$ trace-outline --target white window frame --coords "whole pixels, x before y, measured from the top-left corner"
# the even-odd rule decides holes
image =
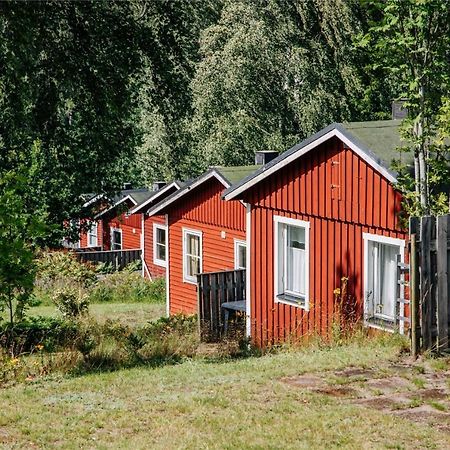
[[[364,318],[364,325],[370,327],[384,330],[394,332],[396,327],[395,326],[397,321],[394,315],[394,327],[384,326],[380,324],[371,322],[372,321],[367,320],[368,314],[367,294],[368,292],[368,270],[369,262],[368,264],[369,252],[369,242],[375,242],[399,247],[400,250],[401,262],[404,262],[405,252],[405,240],[397,238],[393,238],[381,235],[370,233],[363,233],[364,251],[364,272],[363,276],[364,278],[363,282]],[[399,331],[402,335],[404,331],[404,320],[399,320]],[[400,304],[400,316],[404,317],[404,304]],[[403,284],[400,288],[400,296],[404,298],[404,287]],[[396,304],[397,300],[395,297],[394,304],[396,310]]]
[[[274,299],[275,303],[282,303],[301,308],[309,312],[309,287],[310,265],[310,222],[306,221],[279,216],[273,216],[274,226]],[[279,253],[282,249],[284,255],[286,254],[286,250],[284,247],[280,250],[280,245],[286,246],[286,241],[279,243],[279,232],[280,228],[285,226],[292,226],[304,228],[305,232],[305,258],[306,262],[305,267],[305,297],[298,296],[299,301],[291,300],[295,295],[284,293],[279,276],[280,270],[285,270],[285,257],[283,257],[283,267],[279,268]]]
[[[244,247],[246,253],[247,245],[247,244],[245,240],[241,240],[235,239],[234,242],[234,251],[235,269],[237,270],[242,269],[246,269],[246,267],[241,267],[239,264],[239,247]],[[248,261],[246,261],[247,265]]]
[[[118,228],[111,228],[111,250],[122,250],[123,248],[123,236],[122,229]],[[113,239],[114,233],[115,232],[119,232],[121,236],[121,240],[120,249],[114,248],[113,248],[115,244]]]
[[[198,230],[189,229],[184,227],[182,230],[182,242],[183,250],[182,254],[183,260],[183,282],[193,284],[197,284],[197,277],[188,275],[187,270],[188,266],[186,261],[188,256],[187,253],[187,235],[193,235],[199,237],[200,262],[199,263],[199,273],[201,273],[203,265],[202,232]]]
[[[90,247],[97,247],[98,245],[98,222],[96,221],[91,223],[87,233],[87,246]],[[90,236],[95,236],[95,244],[90,244]],[[95,229],[95,234],[91,232]]]
[[[168,237],[167,228],[165,225],[154,223],[153,226],[153,260],[154,264],[162,267],[166,267],[167,261],[167,252],[168,242],[167,235]],[[157,240],[157,231],[160,230],[164,231],[165,235],[165,245],[164,243],[165,251],[165,260],[158,258],[157,248],[158,244]]]

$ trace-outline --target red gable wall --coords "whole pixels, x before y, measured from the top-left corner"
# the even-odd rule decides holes
[[[239,202],[225,202],[221,197],[224,187],[216,178],[207,181],[177,202],[168,210],[169,218],[169,271],[170,313],[197,313],[197,298],[196,285],[183,281],[183,254],[182,229],[186,228],[202,232],[202,249],[203,253],[202,272],[208,272],[234,269],[234,239],[245,240],[245,207]],[[224,230],[225,238],[220,237]]]
[[[340,285],[342,276],[349,277],[348,288],[357,314],[361,316],[363,311],[363,232],[367,232],[405,239],[406,233],[400,230],[397,217],[401,207],[401,195],[377,172],[350,149],[346,149],[339,139],[333,138],[270,176],[244,193],[244,201],[252,204],[251,221],[251,266],[250,270],[251,326],[252,337],[260,345],[287,339],[290,335],[301,336],[316,333],[326,334],[331,328],[335,298],[333,292]],[[274,214],[310,222],[310,266],[309,287],[310,310],[274,302]]]

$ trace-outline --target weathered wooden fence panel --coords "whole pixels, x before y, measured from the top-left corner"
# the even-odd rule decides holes
[[[434,217],[428,216],[420,218],[410,218],[411,253],[410,257],[411,265],[411,298],[416,300],[412,304],[411,312],[412,324],[411,336],[412,340],[412,349],[414,354],[419,350],[430,350],[445,351],[449,350],[450,308],[449,304],[450,298],[450,279],[448,272],[450,257],[450,237],[447,233],[450,229],[450,215]]]
[[[114,270],[120,270],[122,269],[132,262],[141,260],[142,253],[141,249],[130,249],[128,250],[95,251],[81,251],[83,252],[76,251],[77,258],[81,261],[96,264],[101,263],[110,264]]]
[[[209,273],[204,273],[197,275],[197,286],[198,308],[199,329],[201,340],[213,342],[219,340],[222,335],[224,326],[224,312],[221,307],[223,303],[237,301],[241,301],[245,300],[245,280],[246,272],[244,268],[239,270],[225,271]]]

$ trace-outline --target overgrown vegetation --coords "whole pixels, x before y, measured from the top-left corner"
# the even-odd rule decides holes
[[[199,347],[196,316],[174,316],[170,318],[163,318],[139,327],[134,327],[115,321],[98,322],[89,317],[78,320],[39,317],[26,319],[14,328],[14,334],[0,333],[0,345],[3,349],[0,353],[0,384],[15,381],[22,381],[28,377],[34,377],[55,372],[74,374],[96,371],[113,370],[141,365],[155,366],[177,363],[186,358],[195,356]],[[30,357],[33,362],[30,366]]]
[[[76,316],[77,309],[84,310],[89,303],[115,302],[122,303],[161,303],[165,301],[165,282],[163,278],[157,279],[151,281],[142,277],[140,273],[136,272],[134,263],[121,271],[109,273],[99,274],[95,266],[79,262],[71,252],[42,252],[37,263],[38,268],[37,272],[36,287],[34,291],[34,304],[48,305],[53,304],[60,305],[65,314]],[[67,310],[73,304],[73,313]]]
[[[53,371],[53,376],[39,379],[31,375],[22,386],[6,386],[0,389],[0,401],[2,406],[0,442],[6,447],[47,447],[52,446],[73,447],[192,448],[305,448],[312,449],[337,448],[448,448],[448,434],[442,427],[447,424],[443,415],[435,416],[434,425],[407,419],[414,414],[414,409],[405,409],[403,417],[380,410],[368,404],[358,406],[357,401],[339,395],[339,389],[349,387],[330,384],[334,378],[343,378],[347,370],[363,373],[380,371],[383,378],[376,380],[381,386],[392,389],[389,377],[407,382],[415,367],[423,366],[426,373],[433,375],[424,360],[408,369],[407,360],[400,358],[398,345],[391,340],[367,339],[363,346],[358,342],[335,347],[326,347],[277,353],[223,362],[204,357],[186,360],[180,364],[163,366],[150,370],[144,366],[126,370],[96,373],[80,377],[60,377]],[[304,387],[302,376],[311,382],[325,380],[316,388]],[[410,395],[417,395],[421,392],[412,385]],[[355,383],[359,387],[363,382],[360,374]],[[10,360],[10,364],[20,365],[26,362]],[[38,353],[33,357],[38,361],[42,355]],[[57,367],[56,355],[52,367]],[[450,369],[447,361],[443,370]]]

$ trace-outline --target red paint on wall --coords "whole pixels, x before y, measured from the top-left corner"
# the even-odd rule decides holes
[[[401,196],[388,181],[351,150],[345,147],[339,139],[332,138],[307,154],[279,170],[244,193],[242,199],[252,205],[251,218],[251,317],[252,335],[257,344],[262,345],[284,340],[291,335],[298,337],[318,333],[325,334],[330,332],[335,302],[334,289],[340,286],[342,277],[348,277],[348,291],[356,313],[361,316],[363,312],[363,231],[403,239],[407,237],[406,231],[400,229],[398,217],[401,207]],[[310,266],[309,287],[310,311],[274,301],[274,215],[304,220],[310,222]]]
[[[205,182],[174,204],[169,206],[166,211],[169,217],[169,264],[170,314],[181,313],[197,313],[197,298],[196,285],[183,281],[183,228],[202,232],[202,272],[211,272],[225,270],[233,270],[235,266],[234,255],[234,239],[245,240],[245,220],[246,210],[243,204],[239,202],[226,202],[220,197],[225,187],[217,179],[213,178]]]
[[[151,278],[166,276],[166,267],[157,264],[154,260],[154,224],[165,226],[165,216],[145,216],[144,223],[144,260],[147,268],[144,272],[144,276],[147,277],[150,275]],[[167,234],[166,236],[166,243],[167,241]],[[167,252],[166,255],[167,258]]]

